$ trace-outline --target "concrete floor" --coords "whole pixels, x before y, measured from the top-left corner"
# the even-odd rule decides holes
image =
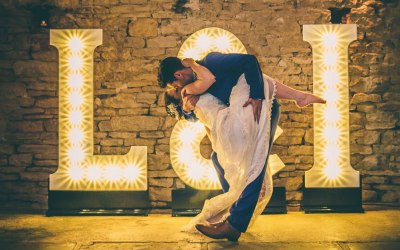
[[[173,217],[169,214],[151,214],[147,217],[137,216],[93,216],[47,217],[40,215],[24,215],[6,214],[0,215],[0,249],[29,249],[63,250],[92,249],[102,250],[119,249],[156,249],[160,250],[169,249],[248,249],[340,249],[344,250],[351,249],[357,250],[362,249],[400,249],[400,210],[388,210],[384,211],[371,211],[361,214],[305,214],[301,212],[290,212],[284,215],[261,215],[252,228],[240,238],[238,243],[232,243],[225,240],[214,240],[199,234],[189,234],[180,232],[179,228],[189,221],[190,217]]]

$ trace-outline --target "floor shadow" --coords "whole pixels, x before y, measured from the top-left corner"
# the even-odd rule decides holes
[[[54,234],[42,228],[31,228],[15,229],[11,229],[3,228],[1,229],[0,230],[0,242],[5,243],[7,242],[18,243],[37,241],[43,241],[52,236],[54,236]]]

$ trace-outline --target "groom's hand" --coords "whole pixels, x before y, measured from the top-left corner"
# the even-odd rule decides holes
[[[183,88],[181,93],[183,100],[183,109],[185,112],[189,112],[194,110],[197,102],[199,98],[199,96],[187,94],[186,92],[186,88]]]
[[[243,107],[247,107],[250,103],[252,105],[254,117],[254,120],[258,122],[256,123],[259,123],[261,114],[262,105],[262,101],[261,99],[257,99],[249,98],[243,106]]]

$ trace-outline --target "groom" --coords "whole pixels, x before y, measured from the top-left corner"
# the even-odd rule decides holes
[[[233,87],[237,82],[240,75],[244,74],[246,80],[250,87],[250,97],[244,105],[253,105],[254,120],[259,121],[261,110],[262,100],[265,99],[264,94],[264,85],[262,73],[258,61],[254,55],[244,54],[224,54],[213,52],[207,55],[201,60],[196,62],[207,68],[215,75],[216,82],[206,91],[223,101],[227,105],[229,105],[229,98]],[[208,236],[216,239],[227,238],[235,241],[240,237],[241,233],[246,231],[258,200],[259,195],[266,169],[266,162],[263,169],[257,178],[245,188],[240,197],[230,208],[230,214],[226,221],[209,226],[201,225],[195,226],[199,231]],[[168,57],[161,61],[158,76],[160,86],[165,88],[168,83],[178,82],[179,86],[173,86],[180,88],[194,81],[196,77],[192,69],[183,66],[181,60],[176,57]],[[217,154],[213,151],[211,158],[217,172],[223,191],[227,192],[230,186],[224,177],[224,171],[218,161]],[[272,142],[279,119],[279,105],[275,99],[271,116],[271,124],[270,145],[269,150],[271,150]],[[185,119],[190,120],[196,119],[194,114],[188,110],[184,113]],[[190,99],[185,100],[190,103]]]

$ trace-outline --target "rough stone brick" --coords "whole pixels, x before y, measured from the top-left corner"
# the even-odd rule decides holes
[[[162,36],[160,37],[158,37],[150,39],[147,41],[147,45],[149,48],[158,47],[162,47],[166,48],[170,47],[174,47],[178,46],[176,37],[172,36],[165,36],[167,37]]]
[[[350,134],[351,140],[357,143],[357,144],[361,144],[368,145],[378,143],[380,138],[380,132],[376,130],[359,130],[355,132],[353,132]]]
[[[137,102],[142,103],[151,104],[155,103],[157,99],[157,95],[156,94],[148,93],[138,93],[136,99]]]
[[[51,154],[53,154],[58,153],[58,149],[52,145],[38,145],[24,144],[18,147],[18,152],[25,153],[40,153],[45,152]]]
[[[367,156],[355,166],[356,169],[371,170],[383,169],[382,168],[382,166],[384,166],[385,159],[384,156],[380,155],[371,155]]]
[[[145,40],[143,38],[139,37],[128,37],[125,39],[124,46],[124,47],[131,48],[136,48],[134,49],[140,48],[144,48],[146,44]]]
[[[172,187],[173,183],[173,178],[149,178],[149,186],[158,187],[164,187],[168,188]]]
[[[361,103],[370,102],[376,103],[381,101],[381,96],[377,94],[372,94],[356,93],[353,97],[351,101],[351,104],[357,104]]]
[[[373,202],[377,201],[377,198],[378,196],[376,192],[372,190],[362,190],[362,196],[363,202]]]
[[[4,155],[11,154],[14,152],[14,147],[12,145],[4,144],[0,144],[0,154]]]
[[[145,116],[136,116],[134,117],[113,117],[111,120],[111,127],[113,131],[136,131],[157,130],[160,126],[160,119],[157,117]]]
[[[127,146],[151,146],[156,145],[156,141],[155,139],[151,139],[135,138],[125,138],[124,141],[124,145]]]
[[[21,121],[19,122],[13,122],[11,125],[10,123],[11,127],[10,129],[21,132],[42,132],[43,130],[43,122],[41,121]]]
[[[21,166],[27,166],[31,164],[32,164],[32,159],[33,155],[31,154],[14,154],[9,157],[9,163],[10,165]]]
[[[374,130],[377,129],[390,129],[395,127],[397,122],[399,121],[399,115],[395,113],[389,112],[376,112],[374,113],[367,113],[366,116],[367,121],[366,125],[366,129]]]
[[[150,185],[149,190],[149,199],[152,201],[164,201],[168,202],[172,201],[172,197],[171,190],[170,188],[165,188],[151,187]]]
[[[50,98],[46,99],[40,99],[36,101],[35,106],[41,108],[57,108],[58,106],[58,98]]]
[[[52,74],[55,75],[58,73],[58,64],[54,62],[50,62],[36,61],[30,60],[28,61],[19,61],[15,62],[14,67],[14,71],[16,75],[24,76],[27,77],[44,76],[48,76]]]
[[[137,37],[154,37],[158,35],[158,22],[153,19],[141,18],[134,21],[130,22],[128,28],[128,33],[130,36]],[[123,6],[118,6],[121,7]]]
[[[145,104],[141,104],[137,103],[135,94],[121,93],[113,97],[107,98],[102,101],[104,107],[109,108],[136,108],[145,107]]]
[[[382,202],[394,203],[398,202],[400,198],[399,195],[398,191],[396,192],[392,191],[388,191],[387,193],[386,191],[382,197]]]
[[[100,145],[105,146],[118,146],[123,145],[123,140],[121,139],[111,139],[105,138],[100,141]]]
[[[289,154],[296,155],[313,155],[314,151],[312,146],[289,146],[288,151]]]
[[[139,135],[141,138],[162,138],[164,137],[164,133],[161,131],[149,131],[147,132],[140,132]]]

